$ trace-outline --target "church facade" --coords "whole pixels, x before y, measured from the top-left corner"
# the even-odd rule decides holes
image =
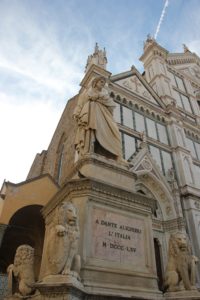
[[[16,299],[20,297],[40,299],[169,299],[200,299],[200,234],[200,58],[184,45],[183,53],[170,53],[149,36],[144,44],[144,50],[140,59],[143,63],[144,71],[142,75],[133,65],[130,70],[113,76],[106,68],[107,60],[105,50],[100,50],[96,44],[93,54],[88,57],[85,75],[81,83],[80,93],[68,101],[48,148],[36,156],[25,181],[17,184],[4,182],[1,189],[0,202],[0,291],[2,299]],[[25,251],[30,259],[27,263],[22,258]]]

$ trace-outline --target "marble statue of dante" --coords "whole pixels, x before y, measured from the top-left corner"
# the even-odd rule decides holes
[[[96,77],[92,82],[90,88],[86,89],[79,97],[77,105],[74,112],[74,117],[78,123],[78,127],[76,136],[75,141],[75,147],[80,157],[90,151],[90,144],[92,138],[98,141],[99,144],[106,150],[111,153],[115,156],[117,160],[122,160],[122,156],[121,141],[120,134],[116,123],[113,118],[113,111],[115,107],[115,103],[111,98],[105,86],[106,80],[102,77]]]

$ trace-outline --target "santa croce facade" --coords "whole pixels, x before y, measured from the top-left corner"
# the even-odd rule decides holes
[[[142,75],[133,65],[129,70],[113,76],[106,68],[107,60],[105,51],[96,46],[93,54],[88,57],[85,74],[80,86],[79,94],[68,101],[48,148],[36,155],[26,180],[17,184],[6,181],[2,184],[0,199],[0,299],[118,299],[200,299],[200,200],[200,58],[185,46],[182,53],[170,53],[149,36],[144,44],[144,50],[140,59],[143,63],[144,71]]]

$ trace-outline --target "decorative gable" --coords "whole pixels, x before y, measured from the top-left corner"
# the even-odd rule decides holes
[[[156,164],[148,150],[147,146],[144,146],[133,158],[130,163],[131,166],[131,170],[139,176],[142,175],[149,173],[151,173],[160,180],[160,179],[164,177],[160,171],[158,166]]]
[[[146,99],[146,100],[151,102],[156,105],[160,106],[159,104],[150,93],[143,83],[142,82],[138,77],[137,75],[132,75],[132,76],[116,81],[115,83],[128,90]]]
[[[135,185],[141,187],[141,185],[145,186],[150,193],[156,198],[160,205],[164,219],[173,218],[176,214],[174,206],[173,192],[171,187],[166,179],[162,174],[156,162],[152,157],[148,150],[147,145],[143,144],[143,148],[141,148],[139,152],[135,155],[130,163],[131,167],[130,169],[137,177],[137,181],[136,179]]]

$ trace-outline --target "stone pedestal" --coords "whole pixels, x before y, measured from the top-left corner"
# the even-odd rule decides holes
[[[162,293],[158,290],[156,269],[152,230],[152,211],[155,207],[155,200],[135,192],[135,174],[124,165],[111,160],[96,156],[97,157],[89,157],[77,163],[71,180],[66,183],[61,190],[48,204],[43,211],[46,223],[46,230],[40,278],[42,282],[36,285],[45,300],[51,297],[56,299],[126,299],[130,298],[135,299],[145,299],[149,300],[158,299],[162,299]],[[45,277],[48,273],[45,269],[48,262],[46,255],[48,246],[46,240],[50,231],[54,218],[54,212],[61,203],[70,201],[77,208],[78,214],[80,233],[79,246],[78,253],[81,258],[81,269],[80,276],[84,289],[73,282],[66,281],[65,277],[59,276]]]

